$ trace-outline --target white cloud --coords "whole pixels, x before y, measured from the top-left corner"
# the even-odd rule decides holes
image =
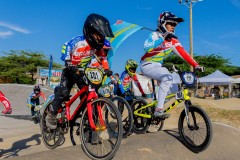
[[[28,34],[31,32],[29,30],[22,28],[16,25],[4,23],[5,22],[0,22],[0,27],[6,27],[8,29],[12,30],[16,32],[25,33],[23,34]]]
[[[14,34],[14,32],[10,31],[6,31],[4,32],[0,32],[0,38],[6,38]]]
[[[231,0],[231,3],[236,7],[240,9],[240,0]]]

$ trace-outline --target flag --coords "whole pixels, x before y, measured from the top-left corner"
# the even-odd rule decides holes
[[[114,57],[114,54],[123,41],[129,37],[131,35],[137,31],[141,29],[143,29],[143,27],[138,25],[129,23],[121,20],[117,20],[117,22],[111,26],[112,32],[113,30],[114,37],[112,38],[108,38],[111,44],[112,50],[109,51],[108,56],[109,65],[111,66],[113,55]]]
[[[48,81],[48,85],[50,85],[50,82],[52,74],[52,67],[53,59],[51,54],[50,57],[49,64],[49,68]]]

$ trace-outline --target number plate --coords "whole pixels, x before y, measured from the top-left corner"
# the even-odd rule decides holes
[[[97,85],[101,83],[103,79],[103,75],[102,71],[98,68],[86,68],[85,73],[85,74],[90,82]]]

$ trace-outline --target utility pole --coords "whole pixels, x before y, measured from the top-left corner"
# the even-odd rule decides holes
[[[203,1],[201,0],[185,0],[185,2],[181,1],[183,0],[178,0],[179,2],[179,4],[183,4],[189,8],[189,33],[190,45],[190,49],[189,53],[190,51],[190,55],[193,59],[193,36],[192,21],[192,7],[197,3],[195,2]],[[190,70],[193,71],[193,67],[191,66]]]

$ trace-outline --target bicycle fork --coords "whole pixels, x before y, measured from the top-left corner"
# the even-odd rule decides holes
[[[96,92],[89,92],[89,94],[87,100],[88,103],[87,104],[88,119],[90,124],[90,126],[94,131],[105,130],[106,128],[106,126],[103,119],[102,112],[101,104],[97,104],[97,106],[96,107],[99,120],[100,125],[96,125],[94,121],[93,112],[96,112],[92,105],[92,100],[96,99],[97,97],[98,99],[98,94],[97,96]]]
[[[196,118],[194,113],[192,113],[193,121],[194,125],[193,127],[190,123],[189,112],[189,106],[191,105],[191,101],[187,100],[185,102],[185,112],[187,124],[189,129],[194,130],[194,129],[198,129],[198,127],[196,123]]]

